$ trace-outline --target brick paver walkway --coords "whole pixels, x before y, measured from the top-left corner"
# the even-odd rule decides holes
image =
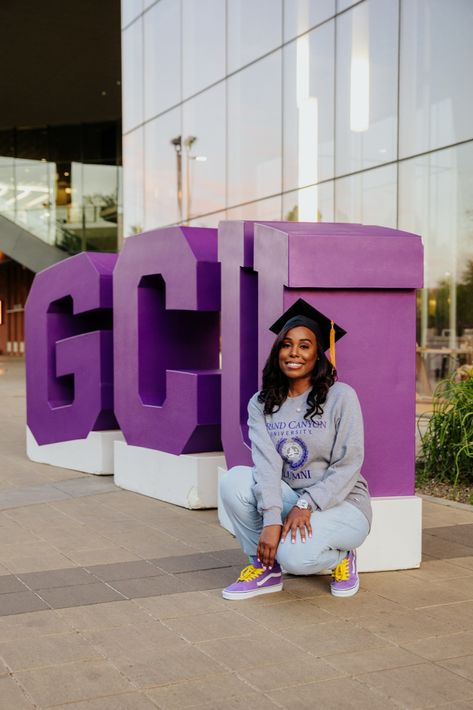
[[[361,592],[352,599],[335,599],[328,593],[328,577],[287,578],[284,592],[241,602],[224,602],[219,589],[232,581],[244,560],[233,538],[219,527],[215,511],[188,511],[115,488],[110,478],[95,477],[28,462],[24,452],[24,381],[22,363],[0,358],[0,709],[11,710],[54,707],[73,710],[128,710],[201,708],[220,710],[286,708],[473,708],[473,512],[467,508],[424,501],[424,564],[419,570],[362,575]]]

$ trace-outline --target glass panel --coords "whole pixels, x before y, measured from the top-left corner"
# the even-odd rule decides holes
[[[68,231],[73,233],[81,240],[83,248],[101,251],[115,251],[117,243],[118,189],[118,178],[119,168],[115,166],[71,163],[71,203],[58,209]]]
[[[15,211],[15,199],[16,195],[15,184],[15,172],[14,161],[12,158],[4,157],[0,157],[0,213],[10,219],[14,219]]]
[[[228,18],[227,22],[228,30],[228,72],[232,72],[262,56],[282,44],[282,0],[235,0],[231,0],[227,5]]]
[[[281,196],[278,196],[232,208],[227,210],[227,220],[245,219],[260,220],[281,220]]]
[[[335,14],[335,0],[284,0],[284,37],[285,41],[289,40],[299,35],[329,18]]]
[[[144,14],[144,110],[145,120],[149,119],[176,104],[181,100],[181,45],[180,41],[181,33],[180,4],[170,0],[161,0]]]
[[[143,9],[143,0],[121,0],[121,26],[124,27],[134,20],[138,15],[142,13]]]
[[[185,149],[182,145],[181,128],[181,110],[177,107],[145,125],[145,157],[144,161],[145,189],[145,230],[180,222],[184,219],[182,196],[183,188],[183,154]]]
[[[225,88],[223,82],[183,104],[183,138],[184,204],[184,219],[225,208]]]
[[[391,165],[335,180],[335,222],[350,222],[379,225],[389,227],[396,227],[397,194],[397,165]]]
[[[144,228],[144,215],[143,192],[144,186],[143,163],[143,129],[141,128],[123,136],[123,232],[125,237],[142,232]]]
[[[398,0],[368,0],[337,18],[336,111],[336,175],[342,175],[397,159],[397,74]]]
[[[328,182],[320,185],[308,187],[303,189],[289,192],[283,195],[283,207],[282,211],[284,220],[293,221],[326,222],[334,221],[334,205],[333,182]]]
[[[212,214],[199,217],[189,221],[190,226],[205,227],[209,227],[218,228],[219,222],[226,219],[226,211],[221,211]]]
[[[183,17],[183,98],[190,96],[221,79],[225,76],[225,3],[221,0],[183,0],[182,8]]]
[[[400,153],[403,157],[473,138],[473,128],[471,117],[473,110],[473,83],[465,79],[466,68],[473,66],[473,16],[471,0],[457,0],[447,3],[442,0],[417,0],[417,2],[403,2],[402,9],[401,43],[400,122]]]
[[[281,52],[278,51],[228,79],[228,205],[252,201],[257,198],[281,192]]]
[[[419,354],[419,361],[421,394],[429,394],[436,381],[446,376],[459,365],[472,362],[473,354],[473,183],[473,142],[399,163],[399,224],[402,228],[422,235],[425,249],[425,288],[419,293],[419,324],[418,341],[423,349]]]
[[[50,244],[54,244],[55,236],[55,222],[56,218],[55,191],[56,169],[55,164],[44,161],[32,161],[17,159],[15,163],[15,189],[14,204],[15,210],[13,220]]]
[[[341,12],[346,9],[350,7],[358,1],[359,0],[337,0],[337,12]]]
[[[143,122],[143,43],[142,20],[141,18],[122,32],[122,73],[123,105],[123,131],[126,132]]]
[[[284,47],[284,186],[285,190],[308,185],[333,177],[334,167],[334,22],[329,22]]]

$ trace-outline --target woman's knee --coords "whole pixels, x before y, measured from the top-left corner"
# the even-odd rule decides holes
[[[250,492],[253,484],[253,480],[252,469],[247,466],[236,466],[228,470],[226,474],[222,476],[219,486],[221,499],[226,506],[230,505],[234,502],[241,499]]]
[[[294,545],[288,537],[285,542],[279,544],[277,555],[277,560],[284,570],[290,574],[299,576],[313,574],[325,568],[322,562],[319,566],[317,552],[310,550],[307,543],[303,543],[298,536]]]

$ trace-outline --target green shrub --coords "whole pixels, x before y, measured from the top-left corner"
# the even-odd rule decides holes
[[[433,410],[426,431],[421,437],[422,446],[418,460],[418,481],[433,479],[453,483],[453,485],[473,483],[473,368],[462,368],[451,378],[441,382],[434,391],[433,400]]]

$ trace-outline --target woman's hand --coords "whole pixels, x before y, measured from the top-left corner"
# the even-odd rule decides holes
[[[312,537],[311,518],[311,511],[302,509],[295,506],[289,513],[283,523],[281,538],[281,542],[284,542],[289,532],[291,533],[291,542],[295,544],[297,528],[299,530],[302,542],[305,543],[306,539],[306,533],[309,537]]]
[[[272,568],[274,564],[277,549],[281,536],[281,525],[268,525],[263,528],[258,542],[257,555],[258,560],[266,567]]]

